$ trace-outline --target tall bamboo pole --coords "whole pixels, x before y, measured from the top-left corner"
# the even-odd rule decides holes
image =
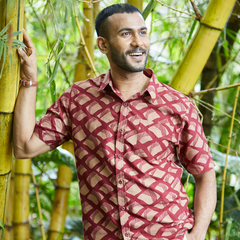
[[[11,178],[9,190],[9,194],[7,203],[7,207],[6,220],[5,233],[3,239],[4,240],[14,240],[13,229],[13,224],[12,226],[13,218],[14,200],[14,165],[14,160],[13,162],[13,170],[11,174]]]
[[[57,187],[56,185],[51,218],[51,220],[48,233],[48,240],[56,240],[56,239],[60,240],[62,239],[65,227],[65,219],[67,211],[68,201],[70,186],[72,179],[72,171],[69,167],[64,165],[60,165],[58,168]],[[72,142],[67,142],[63,144],[63,148],[74,154],[73,146]]]
[[[227,148],[225,164],[223,175],[222,186],[221,199],[220,216],[219,234],[218,239],[219,240],[221,239],[221,232],[223,220],[224,201],[225,187],[225,186],[227,170],[228,157],[230,149],[232,136],[234,121],[234,119],[236,111],[240,87],[238,85],[237,90],[237,92],[235,96],[234,106],[233,109],[231,123],[229,133],[228,143]]]
[[[85,80],[88,78],[90,78],[94,77],[95,69],[93,69],[91,65],[93,64],[94,58],[94,47],[93,43],[94,31],[94,17],[93,4],[90,0],[89,2],[85,2],[83,3],[84,23],[83,27],[82,34],[80,41],[81,41],[78,56],[78,60],[80,61],[76,66],[75,71],[74,82]],[[90,64],[89,61],[89,55],[92,62]],[[87,53],[86,51],[87,48]]]
[[[30,179],[31,163],[31,159],[16,159],[15,164],[15,168],[14,197],[14,214],[13,218],[14,234],[14,240],[29,240],[29,234],[30,236],[29,227],[29,223],[28,219],[29,215],[29,189]]]
[[[181,62],[170,83],[170,86],[182,92],[187,95],[194,87],[201,72],[221,32],[221,29],[223,29],[232,10],[236,1],[237,0],[211,0],[204,14],[200,20],[200,25]]]
[[[19,63],[19,59],[15,50],[14,49],[12,57],[12,70],[10,64],[10,59],[8,55],[4,67],[3,74],[0,80],[0,137],[1,141],[0,148],[0,195],[0,220],[5,224],[6,201],[8,193],[8,186],[10,175],[11,170],[12,148],[12,125],[14,106],[18,91],[19,73],[20,67]],[[22,29],[23,21],[23,0],[7,0],[3,1],[0,1],[0,30],[3,29],[11,20],[12,31],[14,32]],[[3,231],[0,227],[0,238],[2,239],[3,235]],[[21,40],[22,35],[16,37]],[[2,66],[3,62],[0,62],[0,67]]]
[[[142,13],[143,7],[143,0],[127,0],[127,4],[128,3],[137,7],[138,9],[139,7],[139,9]]]

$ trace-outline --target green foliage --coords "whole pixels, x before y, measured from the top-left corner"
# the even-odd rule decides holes
[[[80,46],[79,41],[80,37],[76,26],[73,6],[77,6],[81,26],[84,30],[83,21],[85,17],[82,11],[82,2],[74,0],[42,1],[33,0],[26,3],[27,31],[34,43],[38,56],[38,78],[39,82],[36,109],[36,115],[38,120],[43,116],[47,108],[73,83],[75,65],[79,62],[76,57]],[[171,79],[183,56],[190,41],[193,37],[198,25],[196,20],[173,10],[162,6],[154,1],[145,1],[144,2],[145,11],[143,12],[149,31],[149,36],[151,44],[148,64],[147,66],[153,69],[159,81],[167,84]],[[57,176],[57,170],[58,164],[65,164],[75,171],[69,197],[68,216],[65,235],[69,239],[83,239],[81,226],[81,209],[74,157],[65,153],[63,149],[59,148],[33,159],[34,167],[34,173],[38,181],[46,229],[48,225],[54,192],[54,182]],[[239,159],[234,156],[229,156],[228,167],[228,176],[225,193],[224,222],[225,239],[240,239],[240,225],[238,200],[240,183],[239,178]],[[218,71],[223,67],[223,57],[229,59],[240,50],[239,34],[227,29],[221,35],[218,44]],[[226,157],[226,148],[212,145],[212,154],[215,161],[218,186],[218,205],[210,228],[213,234],[217,235],[219,215],[220,191],[222,187],[222,173]],[[228,138],[230,120],[217,111],[213,110],[213,117],[214,127],[211,138],[216,142],[226,146]],[[231,115],[236,90],[232,89],[216,93],[215,106]],[[225,86],[239,82],[239,55],[220,77],[221,86]],[[31,190],[30,208],[33,239],[40,240],[38,213],[34,195],[34,190],[32,185]],[[109,64],[106,57],[102,55],[95,45],[95,65],[98,73],[106,73],[109,68]],[[189,1],[181,1],[170,0],[164,2],[173,8],[194,14]],[[240,140],[238,136],[240,124],[235,123],[231,146],[235,151],[239,151]],[[190,200],[189,207],[193,209],[194,183],[194,178],[190,176],[186,190]],[[119,0],[100,1],[100,10],[108,5],[121,2]],[[206,8],[208,1],[195,1],[202,13]],[[0,56],[3,60],[7,53],[7,43],[5,48],[0,41]],[[236,42],[231,50],[227,37],[228,36]],[[184,169],[182,183],[186,182],[188,174]],[[236,118],[240,120],[240,106],[238,106]],[[0,36],[6,36],[6,31],[2,34],[2,29]],[[13,40],[13,43],[20,44],[19,42]],[[219,50],[224,46],[224,52]],[[5,44],[9,37],[5,37]],[[81,62],[87,62],[82,58]]]
[[[0,218],[0,226],[3,230],[4,233],[5,231],[4,224],[2,222]]]
[[[9,43],[9,37],[15,37],[16,36],[22,33],[21,31],[14,32],[9,36],[9,34],[6,34],[6,33],[9,28],[11,24],[11,22],[9,22],[0,32],[0,62],[2,58],[2,65],[0,69],[0,78],[1,78],[5,63],[7,55],[7,51]],[[12,46],[10,47],[17,48],[15,49],[21,48],[25,49],[25,44],[17,39],[11,39],[12,43]],[[10,63],[12,67],[12,58],[10,54]]]

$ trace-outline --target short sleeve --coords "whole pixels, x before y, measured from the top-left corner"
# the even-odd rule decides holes
[[[189,108],[183,119],[182,130],[179,137],[179,144],[178,155],[181,162],[188,172],[192,174],[198,174],[206,172],[214,168],[214,163],[210,151],[203,129],[198,113],[191,100],[189,103]]]
[[[36,123],[34,133],[37,137],[48,145],[50,146],[51,150],[55,149],[57,147],[67,141],[71,139],[71,126],[72,126],[70,117],[69,112],[70,98],[70,94],[71,88],[70,88],[65,92],[63,93],[59,99],[48,108],[46,113],[44,117],[38,122]]]

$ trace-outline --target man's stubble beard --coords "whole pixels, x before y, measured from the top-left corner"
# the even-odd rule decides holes
[[[131,72],[142,72],[146,67],[148,56],[148,51],[146,51],[146,49],[144,54],[146,55],[145,61],[143,65],[144,66],[132,66],[128,61],[126,55],[127,57],[127,52],[129,52],[129,50],[125,52],[125,56],[123,53],[121,55],[118,51],[118,50],[109,43],[111,54],[111,60],[120,68],[126,71]],[[136,48],[134,49],[138,49],[140,48]],[[135,50],[130,50],[133,51]]]

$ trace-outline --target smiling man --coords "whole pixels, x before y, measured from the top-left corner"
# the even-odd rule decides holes
[[[76,83],[65,92],[47,111],[46,116],[35,124],[35,105],[37,80],[36,57],[36,51],[30,39],[24,30],[24,42],[28,47],[29,57],[23,51],[19,51],[22,60],[21,65],[21,87],[17,101],[14,117],[14,149],[16,158],[29,158],[53,149],[71,139],[74,145],[82,207],[84,232],[85,240],[117,240],[122,239],[151,240],[168,240],[172,239],[181,240],[204,240],[207,229],[216,204],[216,187],[214,166],[197,112],[191,100],[186,96],[159,82],[151,69],[145,69],[150,46],[145,23],[140,11],[135,7],[128,4],[116,4],[106,8],[100,12],[96,20],[96,30],[98,35],[97,44],[101,52],[107,56],[110,64],[110,70],[96,78]],[[194,215],[188,207],[189,200],[181,181],[183,167],[195,177],[196,187],[194,206]]]

